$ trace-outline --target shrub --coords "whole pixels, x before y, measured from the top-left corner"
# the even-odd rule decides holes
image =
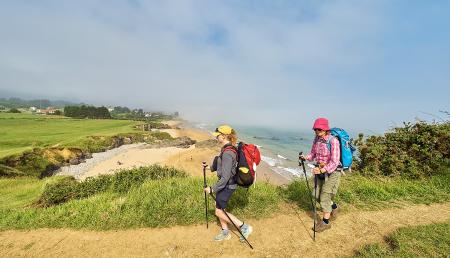
[[[38,204],[45,207],[60,204],[72,199],[76,196],[77,192],[76,190],[77,182],[73,177],[63,177],[55,183],[46,185],[42,194],[39,200],[38,199]]]
[[[21,113],[21,111],[16,108],[11,108],[9,111],[9,113]]]
[[[444,173],[445,169],[450,163],[450,122],[429,124],[425,122],[419,122],[415,123],[404,123],[404,126],[395,128],[381,136],[371,136],[365,139],[361,133],[358,138],[354,143],[358,147],[359,153],[358,159],[355,163],[356,167],[362,174],[370,176],[399,176],[414,179],[421,178]]]
[[[152,165],[153,166],[142,167],[126,170],[121,170],[114,174],[110,175],[104,175],[94,178],[88,178],[82,182],[78,182],[72,177],[64,177],[63,179],[51,184],[47,184],[40,198],[37,202],[37,206],[47,207],[59,204],[74,199],[83,199],[98,193],[104,192],[110,190],[115,193],[125,193],[134,187],[139,186],[147,180],[159,180],[167,178],[180,177],[184,177],[188,176],[184,172],[171,167]]]

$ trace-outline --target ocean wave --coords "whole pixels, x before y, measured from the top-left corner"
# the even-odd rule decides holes
[[[279,154],[277,154],[277,157],[281,159],[287,160],[289,159]]]
[[[261,156],[261,160],[268,164],[269,166],[274,167],[279,163],[277,159],[276,161],[276,159],[265,156]]]
[[[257,136],[253,136],[254,139],[267,140],[278,141],[281,139],[279,138],[274,136],[272,137],[267,137]]]
[[[275,166],[277,167],[272,167],[273,170],[279,174],[286,173],[293,175],[295,177],[304,177],[303,169],[295,167],[291,167]],[[311,177],[311,174],[308,170],[307,173],[307,177]]]

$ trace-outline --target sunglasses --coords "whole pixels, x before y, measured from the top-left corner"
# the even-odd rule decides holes
[[[312,129],[316,132],[324,131],[325,130],[319,129]]]

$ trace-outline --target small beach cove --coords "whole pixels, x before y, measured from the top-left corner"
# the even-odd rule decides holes
[[[202,176],[202,169],[201,165],[204,160],[208,165],[220,151],[220,146],[214,144],[214,140],[211,134],[207,131],[196,128],[185,126],[182,121],[166,121],[165,123],[175,129],[162,129],[157,131],[169,133],[174,138],[187,137],[198,142],[186,148],[174,147],[160,147],[144,143],[136,143],[123,145],[119,147],[99,153],[94,153],[91,158],[79,164],[62,167],[54,174],[58,176],[71,176],[80,181],[84,180],[89,177],[94,177],[104,174],[112,174],[123,169],[128,169],[156,164],[170,166],[184,170],[190,175],[195,176]],[[262,161],[258,167],[257,174],[257,181],[262,181],[277,185],[283,185],[288,184],[294,178],[290,175],[275,172],[268,163]],[[208,172],[207,176],[214,176],[216,175]],[[207,142],[206,146],[203,142]]]

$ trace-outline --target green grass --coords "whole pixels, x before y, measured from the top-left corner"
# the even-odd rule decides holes
[[[134,187],[138,187],[143,184],[146,180],[159,180],[167,178],[178,178],[187,177],[187,174],[183,171],[171,167],[155,165],[141,167],[125,170],[120,170],[114,174],[106,175],[102,175],[92,178],[88,178],[82,182],[78,182],[72,177],[62,177],[54,182],[46,185],[37,203],[38,206],[47,207],[63,203],[71,200],[87,198],[96,194],[108,191],[115,193],[126,193]]]
[[[187,225],[204,222],[204,196],[202,192],[203,179],[188,177],[181,171],[174,173],[157,166],[150,170],[143,168],[126,171],[113,175],[104,176],[81,183],[62,177],[55,177],[41,180],[25,178],[21,179],[4,179],[0,181],[2,189],[0,197],[0,230],[11,229],[24,229],[48,227],[60,228],[64,227],[102,230],[144,227],[165,227],[177,225]],[[358,175],[344,177],[337,201],[346,209],[356,209],[369,210],[386,208],[407,203],[432,203],[449,201],[448,177],[435,177],[430,180],[411,181],[396,179],[368,179]],[[260,182],[248,191],[240,187],[230,200],[229,211],[246,219],[264,217],[278,211],[284,200],[297,203],[300,208],[306,210],[310,209],[309,197],[304,182],[295,182],[283,189]],[[215,220],[213,199],[209,198],[209,221]],[[41,199],[47,200],[49,205],[42,205]],[[211,178],[209,184],[213,184],[215,180]]]
[[[37,200],[43,191],[45,184],[54,182],[58,180],[58,178],[50,178],[46,180],[41,180],[34,178],[22,177],[24,178],[16,178],[0,179],[0,210],[13,209],[20,209],[26,207],[30,205]]]
[[[120,120],[72,119],[59,116],[48,116],[25,114],[20,114],[0,113],[0,158],[25,151],[37,147],[49,147],[57,145],[63,147],[78,147],[87,136],[110,136],[122,133],[130,133],[136,130],[132,127],[143,122]]]
[[[204,222],[204,195],[202,191],[203,178],[173,178],[158,180],[146,180],[142,185],[131,187],[127,193],[120,193],[109,190],[81,200],[72,200],[63,204],[46,208],[29,207],[25,208],[6,208],[0,209],[0,230],[13,229],[24,229],[48,227],[55,228],[65,227],[95,229],[100,230],[145,227],[164,227],[176,225],[186,225]],[[276,187],[265,184],[258,184],[257,188],[252,188],[248,193],[243,189],[239,189],[232,197],[229,210],[238,216],[246,218],[256,218],[270,214],[278,210],[278,206],[282,200],[277,191]],[[209,198],[210,222],[215,220],[213,213],[214,202]],[[0,197],[2,203],[4,197]]]
[[[396,206],[400,206],[405,203],[414,204],[422,204],[441,203],[450,201],[450,174],[448,173],[443,175],[421,180],[409,180],[397,178],[367,178],[357,174],[349,176],[341,177],[341,183],[337,195],[335,199],[337,203],[344,204],[345,208],[352,209],[373,210]],[[291,183],[287,188],[282,190],[282,193],[288,201],[296,203],[302,209],[307,210],[311,209],[311,203],[307,188],[304,180]],[[310,187],[313,188],[313,183],[310,181]]]
[[[368,245],[357,251],[355,257],[435,257],[449,257],[450,253],[450,222],[434,224],[429,225],[401,228],[397,230],[386,238],[384,244],[376,244]]]

